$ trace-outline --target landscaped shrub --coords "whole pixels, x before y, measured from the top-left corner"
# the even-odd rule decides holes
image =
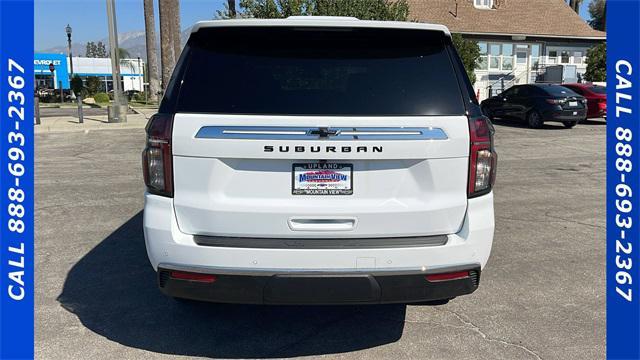
[[[98,92],[100,93],[96,93],[93,97],[97,104],[98,103],[107,103],[109,102],[109,98],[108,94],[103,92]]]

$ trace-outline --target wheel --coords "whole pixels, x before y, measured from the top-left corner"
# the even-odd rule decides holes
[[[493,115],[490,109],[486,106],[482,106],[482,108],[481,109],[484,115],[491,120],[493,120]]]
[[[541,116],[540,115],[537,111],[533,110],[527,115],[527,122],[529,126],[529,127],[537,129],[542,128],[544,123]]]
[[[563,124],[565,127],[566,128],[570,129],[576,126],[578,122],[576,121],[564,121]]]

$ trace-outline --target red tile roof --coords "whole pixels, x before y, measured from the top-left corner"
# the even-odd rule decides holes
[[[446,25],[453,33],[514,34],[547,37],[594,38],[603,39],[607,36],[604,32],[594,30],[562,0],[494,0],[494,9],[479,9],[475,7],[472,0],[408,0],[410,7],[409,19],[419,21]]]

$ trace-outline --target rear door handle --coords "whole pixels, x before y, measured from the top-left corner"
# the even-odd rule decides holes
[[[317,217],[310,218],[305,217],[301,218],[290,218],[288,221],[289,228],[293,231],[349,231],[354,230],[357,222],[355,218],[315,218]]]

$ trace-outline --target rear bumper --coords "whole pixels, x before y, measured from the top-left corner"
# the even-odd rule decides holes
[[[577,109],[575,110],[552,110],[548,111],[543,114],[544,121],[557,121],[561,122],[566,121],[578,121],[582,120],[586,118],[587,110],[585,109]]]
[[[216,275],[215,282],[202,282],[172,278],[172,270],[160,266],[158,273],[158,283],[162,292],[170,296],[197,300],[227,303],[332,305],[347,304],[411,303],[452,298],[474,292],[478,287],[480,276],[480,266],[476,265],[451,268],[443,271],[467,272],[468,276],[457,279],[442,281],[428,281],[425,273],[383,272],[372,273],[350,272],[251,274],[238,275],[226,274],[218,274],[215,269],[199,269],[199,274],[212,273]]]
[[[295,286],[301,277],[314,284],[313,288],[326,289],[358,287],[368,289],[351,294],[342,292],[330,293],[336,295],[331,302],[312,292],[323,303],[367,303],[423,301],[453,297],[473,292],[477,286],[468,280],[455,280],[433,284],[424,280],[426,274],[447,272],[451,269],[474,270],[478,275],[488,260],[492,244],[494,231],[493,193],[468,200],[467,212],[458,233],[446,235],[445,243],[399,243],[392,247],[368,243],[345,247],[297,246],[298,242],[293,238],[291,247],[243,247],[198,245],[196,237],[180,231],[173,210],[172,199],[149,194],[145,194],[145,207],[143,219],[146,248],[151,263],[161,279],[166,270],[176,270],[215,274],[219,277],[213,285],[168,279],[160,283],[162,291],[172,296],[224,302],[253,303],[314,303],[304,296],[297,297],[288,292],[284,298],[272,294],[274,288],[279,293],[288,287],[302,294],[309,290]],[[345,235],[328,234],[327,238],[337,240]],[[248,245],[257,240],[251,238]]]

